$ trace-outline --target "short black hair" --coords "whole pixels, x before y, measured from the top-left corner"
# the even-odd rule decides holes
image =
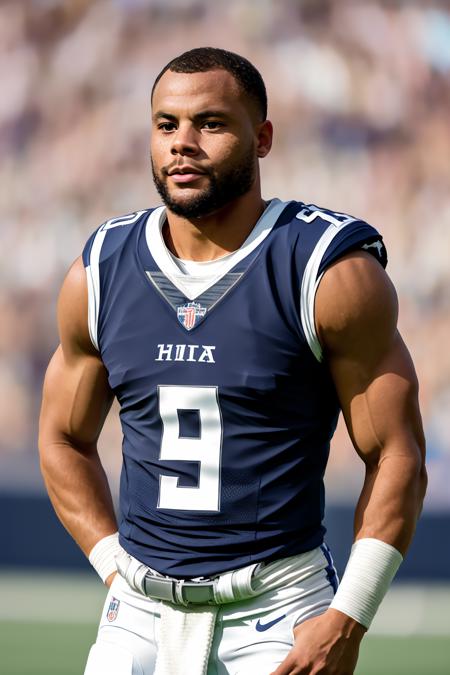
[[[218,48],[208,47],[201,47],[192,49],[171,60],[159,73],[154,83],[151,94],[152,100],[156,85],[166,71],[181,73],[190,73],[205,72],[216,69],[222,69],[228,71],[235,79],[245,94],[251,98],[257,105],[262,121],[266,121],[267,113],[267,95],[264,82],[260,73],[247,59],[235,53]]]

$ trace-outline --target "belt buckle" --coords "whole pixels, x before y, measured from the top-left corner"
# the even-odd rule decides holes
[[[144,578],[143,589],[143,593],[149,597],[170,602],[176,602],[175,591],[175,580],[171,580],[166,578],[147,573],[146,577]]]
[[[184,580],[177,580],[174,586],[174,595],[177,601],[184,605],[197,605],[212,604],[214,600],[214,582],[192,582]]]

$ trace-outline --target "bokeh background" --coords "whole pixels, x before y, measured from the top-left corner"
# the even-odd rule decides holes
[[[434,0],[3,0],[0,4],[0,412],[0,565],[7,589],[30,572],[29,567],[79,569],[89,575],[88,567],[51,515],[37,463],[37,423],[43,374],[57,343],[55,307],[59,287],[71,262],[79,255],[88,236],[103,220],[160,203],[152,184],[149,160],[150,90],[156,74],[173,57],[194,46],[217,46],[241,53],[259,67],[269,93],[269,115],[276,129],[272,154],[262,162],[264,197],[295,198],[359,216],[381,230],[389,252],[389,271],[400,297],[400,328],[414,358],[421,386],[420,396],[428,447],[429,490],[424,510],[422,538],[412,551],[408,577],[418,584],[449,580],[450,456],[450,2]],[[327,481],[332,536],[338,545],[349,540],[349,514],[361,486],[362,470],[341,424],[334,440]],[[120,468],[120,430],[114,408],[101,439],[101,453],[115,495]],[[24,601],[24,610],[13,590],[9,609],[1,609],[0,620],[11,623],[38,614],[29,607],[47,603]],[[414,609],[418,617],[410,633],[429,623],[423,600]],[[28,673],[12,659],[4,673]],[[411,607],[413,588],[405,604]],[[53,672],[48,664],[42,672]]]

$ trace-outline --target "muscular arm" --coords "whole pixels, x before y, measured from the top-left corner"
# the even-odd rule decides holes
[[[365,464],[365,480],[355,513],[354,532],[355,539],[370,538],[378,539],[396,548],[404,555],[411,541],[421,509],[426,486],[426,474],[424,464],[425,446],[417,397],[418,389],[417,380],[410,356],[397,330],[397,299],[392,285],[379,263],[367,253],[357,251],[342,258],[326,271],[317,291],[315,309],[317,331],[332,375],[348,429],[356,451]],[[359,645],[366,628],[342,612],[331,608],[322,615],[295,628],[295,646],[273,675],[328,673],[335,675],[350,675],[356,666]]]
[[[78,259],[71,268],[63,284],[58,305],[58,320],[61,343],[52,358],[45,377],[40,424],[39,441],[41,468],[51,501],[61,521],[87,556],[100,538],[116,532],[117,526],[109,486],[97,452],[97,440],[113,398],[108,385],[106,371],[90,340],[87,323],[87,293],[85,273],[81,259]]]
[[[406,347],[397,330],[397,299],[392,285],[381,266],[369,255],[361,252],[351,254],[337,263],[325,274],[318,291],[316,301],[316,319],[318,331],[338,394],[347,426],[355,448],[365,465],[365,480],[355,515],[355,538],[374,537],[394,546],[404,555],[411,541],[422,505],[426,484],[424,439],[417,397],[418,385],[413,365]]]

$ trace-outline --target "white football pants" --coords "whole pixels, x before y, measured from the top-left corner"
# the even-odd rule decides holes
[[[283,661],[293,644],[293,630],[296,625],[325,611],[331,602],[335,591],[335,572],[328,552],[320,547],[297,557],[299,561],[309,568],[310,574],[299,582],[268,591],[249,599],[220,606],[215,625],[213,641],[208,664],[208,675],[268,675]],[[152,675],[155,667],[160,621],[160,602],[146,597],[131,589],[123,578],[117,574],[108,593],[102,614],[96,643],[91,648],[84,675]],[[177,637],[173,635],[173,649],[177,650]],[[189,675],[189,663],[186,663],[185,674]]]

